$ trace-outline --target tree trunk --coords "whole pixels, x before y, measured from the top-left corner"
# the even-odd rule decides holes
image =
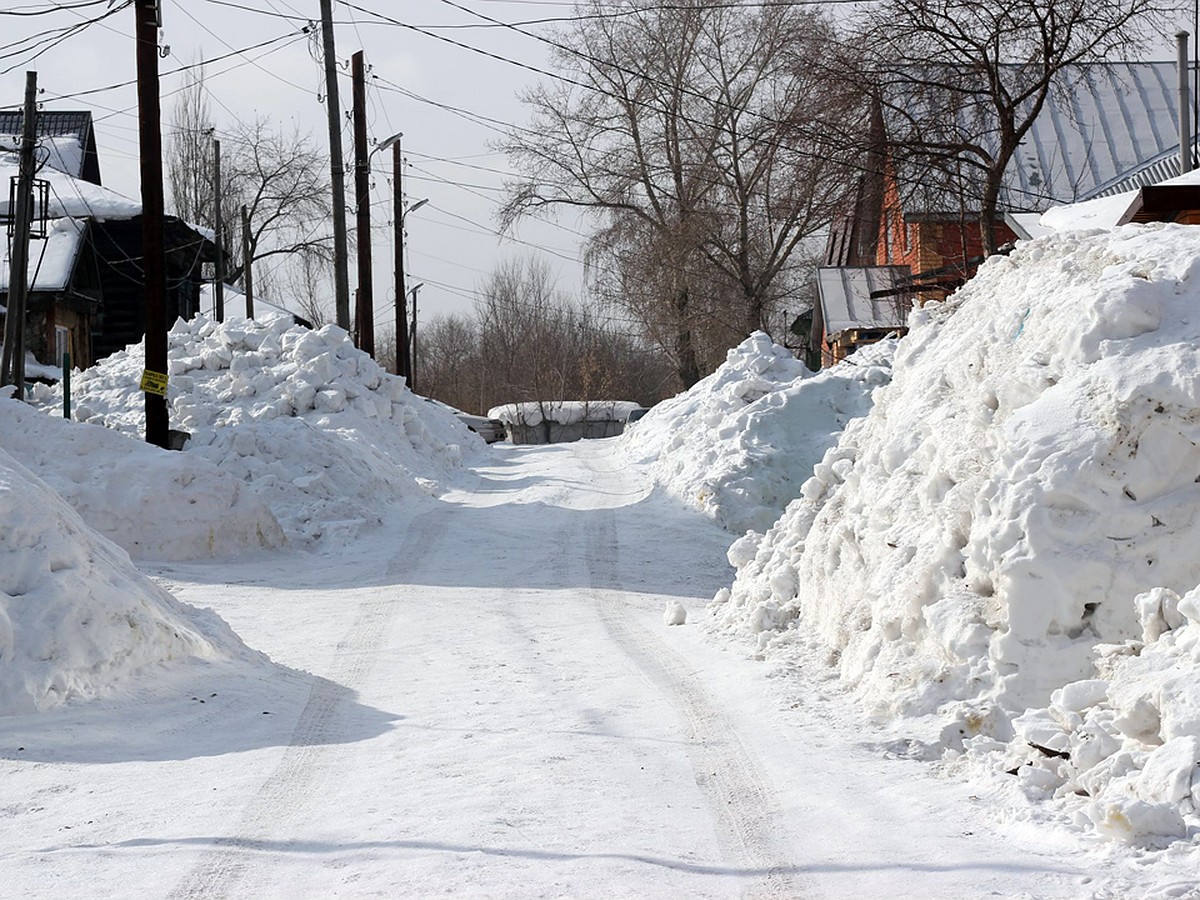
[[[677,328],[676,339],[677,373],[685,389],[692,387],[701,377],[693,336],[689,321],[690,311],[690,301],[689,290],[685,287],[678,292],[674,301]]]

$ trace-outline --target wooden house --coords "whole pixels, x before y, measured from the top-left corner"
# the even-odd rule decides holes
[[[143,239],[140,203],[102,187],[90,112],[43,112],[38,114],[39,191],[35,192],[35,240],[31,241],[25,344],[36,360],[51,367],[60,364],[63,350],[70,350],[73,365],[84,367],[143,338],[145,330],[145,279],[141,263]],[[209,236],[175,217],[164,220],[167,322],[199,312],[202,265],[215,259],[215,248]],[[21,130],[20,114],[0,113],[0,186],[6,188],[17,175],[16,136]],[[9,284],[8,245],[5,241],[0,253],[0,306],[6,305]],[[0,221],[10,221],[9,190],[0,190]]]
[[[896,310],[943,297],[967,281],[983,258],[977,182],[946,177],[945,171],[902,156],[892,147],[902,124],[887,112],[890,104],[876,103],[864,128],[872,137],[866,143],[878,149],[863,154],[862,174],[848,196],[843,217],[831,224],[823,266],[846,270],[840,277],[826,272],[818,281],[818,306],[813,315],[811,345],[820,348],[823,365],[833,364],[873,335],[894,332]],[[996,223],[998,245],[1032,236],[1025,224],[1051,206],[1122,193],[1178,173],[1178,135],[1176,129],[1175,63],[1121,63],[1086,64],[1064,73],[1005,174],[1000,197],[1001,220]],[[858,309],[860,318],[847,319],[846,309]]]

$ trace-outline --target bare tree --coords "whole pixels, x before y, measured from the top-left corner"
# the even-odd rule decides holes
[[[330,209],[329,175],[322,151],[309,135],[294,127],[287,131],[276,131],[267,120],[260,118],[253,123],[236,125],[222,143],[230,147],[230,162],[222,166],[224,214],[226,222],[240,222],[240,207],[246,205],[251,225],[249,243],[251,259],[256,262],[273,257],[314,255],[322,260],[332,258],[332,236],[328,229]],[[234,246],[227,272],[231,280],[240,276],[244,263],[239,246]]]
[[[1069,71],[1081,63],[1119,57],[1140,48],[1173,6],[1168,0],[1005,0],[882,0],[872,6],[861,26],[859,42],[870,50],[862,72],[882,105],[889,130],[887,140],[899,165],[907,168],[906,182],[948,194],[967,190],[978,214],[985,253],[995,252],[998,211],[1005,174],[1022,141],[1057,89],[1069,93]]]
[[[842,195],[838,147],[822,147],[814,113],[832,107],[833,86],[805,63],[833,34],[826,20],[806,6],[731,7],[693,0],[679,4],[646,6],[633,0],[586,0],[573,26],[557,40],[554,61],[565,80],[531,89],[523,98],[533,112],[531,127],[512,130],[503,145],[523,177],[512,185],[500,219],[506,227],[521,217],[570,207],[594,212],[601,225],[591,249],[593,266],[619,268],[651,243],[673,275],[646,282],[643,299],[653,294],[672,333],[664,342],[685,387],[701,377],[705,298],[725,294],[720,281],[736,286],[737,330],[743,334],[761,327],[786,275],[792,253],[805,237],[827,224],[830,204]],[[631,272],[616,275],[628,282]]]
[[[165,174],[174,214],[187,222],[212,228],[215,224],[213,182],[214,160],[213,143],[215,128],[204,84],[205,75],[203,66],[185,71],[185,87],[177,94],[170,121],[170,136],[166,147]]]
[[[437,318],[422,329],[422,384],[429,394],[460,408],[481,413],[501,403],[567,400],[634,399],[644,403],[655,402],[670,391],[671,379],[660,353],[622,330],[622,324],[572,301],[557,290],[548,267],[529,258],[504,263],[483,283],[472,317]]]
[[[174,214],[196,224],[214,227],[213,140],[218,136],[222,145],[222,217],[227,229],[224,242],[226,280],[232,283],[242,276],[245,265],[240,234],[241,206],[247,206],[250,223],[250,258],[255,264],[274,259],[281,262],[263,275],[262,285],[292,291],[303,307],[300,313],[313,322],[324,318],[320,299],[329,294],[332,270],[332,235],[329,228],[330,208],[329,173],[324,149],[296,127],[280,129],[263,117],[218,132],[213,125],[201,68],[177,95],[172,115],[172,132],[164,164]]]

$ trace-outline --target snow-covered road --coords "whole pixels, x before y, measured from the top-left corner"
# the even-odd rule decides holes
[[[732,577],[723,560],[729,534],[656,491],[603,441],[545,447],[502,447],[459,488],[395,517],[338,554],[273,553],[236,563],[173,564],[154,573],[183,601],[215,608],[251,646],[268,653],[277,667],[191,664],[153,681],[142,678],[116,696],[0,722],[0,895],[16,897],[805,897],[1080,897],[1094,893],[1077,838],[994,819],[984,797],[885,751],[859,724],[832,682],[770,667],[704,628],[706,600]],[[689,625],[668,629],[661,614],[672,600],[688,608]]]

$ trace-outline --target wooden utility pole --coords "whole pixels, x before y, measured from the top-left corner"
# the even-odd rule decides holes
[[[247,208],[244,204],[241,208],[243,267],[243,281],[246,309],[246,317],[251,320],[254,316],[254,298],[251,250],[251,237],[250,218]]]
[[[29,244],[32,219],[32,189],[35,161],[37,72],[27,72],[15,208],[11,211],[13,215],[13,240],[10,258],[10,274],[3,355],[0,365],[0,384],[14,384],[17,398],[24,399],[25,375],[25,350],[24,345],[27,298],[30,285],[28,280]]]
[[[344,169],[337,73],[332,16],[332,0],[321,0],[323,47],[330,153],[333,217],[336,320],[338,327],[350,331],[350,312],[347,240],[347,227],[345,209]]]
[[[373,297],[371,247],[369,150],[367,146],[367,134],[365,88],[365,71],[363,54],[361,50],[352,55],[353,115],[357,251],[357,270],[358,282],[356,298],[355,326],[356,346],[374,358]]]
[[[402,182],[402,160],[401,139],[398,135],[392,147],[393,155],[394,247],[394,261],[396,289],[395,307],[396,329],[396,374],[402,376],[411,384],[411,362],[409,352],[409,342],[407,314],[407,296],[404,267],[404,216]]]
[[[1180,174],[1192,171],[1192,137],[1191,129],[1192,121],[1188,71],[1188,32],[1182,30],[1176,33],[1177,51],[1177,86],[1178,130],[1180,142]]]
[[[214,217],[216,252],[214,290],[214,316],[218,322],[224,322],[224,242],[225,238],[222,213],[222,199],[220,140],[213,140],[214,168],[213,174],[214,186]]]
[[[417,294],[422,284],[417,284],[412,289],[411,332],[411,357],[408,387],[415,393],[417,389],[416,384],[416,371],[418,358],[417,347]]]
[[[169,418],[166,401],[167,379],[167,342],[164,230],[163,174],[158,59],[158,31],[161,24],[157,0],[135,0],[137,71],[143,235],[143,267],[145,274],[145,368],[141,387],[145,394],[146,441],[166,449],[168,445]]]

